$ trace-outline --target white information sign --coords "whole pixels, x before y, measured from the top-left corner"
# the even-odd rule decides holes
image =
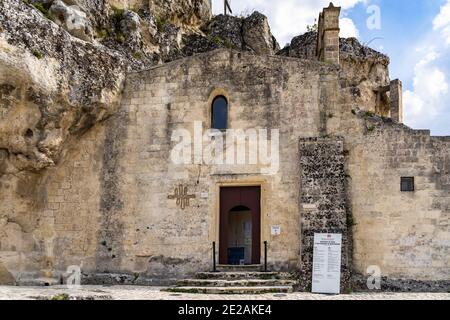
[[[281,233],[281,227],[279,226],[271,226],[271,235],[275,236],[279,236]]]
[[[201,195],[202,200],[203,199],[207,199],[209,197],[209,193],[207,192],[202,192]]]
[[[320,234],[316,233],[314,237],[313,269],[312,274],[312,292],[315,293],[336,294],[340,293],[341,256],[342,238],[342,234]]]

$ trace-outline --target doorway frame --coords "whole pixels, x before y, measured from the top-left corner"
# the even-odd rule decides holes
[[[268,216],[266,204],[267,204],[268,188],[267,190],[268,180],[262,177],[257,178],[252,178],[236,180],[224,180],[216,182],[214,186],[213,213],[213,222],[210,226],[211,242],[214,241],[220,245],[220,189],[223,187],[260,187],[260,264],[264,254],[264,247],[263,242],[270,239],[270,236],[267,225],[268,221]]]

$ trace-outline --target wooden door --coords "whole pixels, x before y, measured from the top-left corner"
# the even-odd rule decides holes
[[[261,244],[261,210],[260,206],[261,192],[260,186],[256,187],[222,187],[220,190],[220,223],[219,246],[219,264],[228,264],[228,254],[229,220],[229,214],[232,209],[238,206],[243,206],[249,208],[252,214],[252,264],[260,264]]]

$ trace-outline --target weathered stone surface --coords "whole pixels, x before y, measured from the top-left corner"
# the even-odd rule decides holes
[[[206,25],[202,29],[209,37],[211,41],[218,45],[231,47],[239,50],[244,48],[243,31],[242,33],[243,20],[242,18],[226,15],[221,14],[216,16]]]
[[[12,274],[8,271],[8,269],[3,266],[1,262],[0,263],[0,283],[3,285],[14,285],[16,284],[15,279]]]
[[[450,185],[448,181],[450,164],[450,139],[446,137],[432,137],[428,130],[414,130],[389,120],[361,111],[354,114],[355,120],[348,119],[346,126],[354,125],[355,131],[351,130],[348,135],[348,158],[347,163],[351,184],[349,189],[352,208],[354,226],[353,230],[354,244],[353,264],[357,272],[364,274],[370,265],[379,266],[383,277],[396,280],[391,283],[404,290],[421,287],[411,285],[415,281],[429,284],[433,282],[441,290],[449,290],[444,285],[449,275],[448,262],[450,238],[449,229]],[[415,192],[400,192],[401,177],[415,177]]]
[[[70,135],[82,133],[95,123],[114,113],[118,103],[121,86],[125,76],[126,63],[120,56],[101,47],[76,40],[36,10],[19,1],[6,0],[0,3],[0,23],[2,30],[0,37],[0,72],[1,99],[7,103],[1,105],[2,111],[0,121],[1,125],[0,148],[6,150],[8,154],[5,165],[13,170],[38,170],[54,164],[57,160],[64,142]]]
[[[171,0],[149,0],[149,9],[152,14],[159,19],[171,20],[170,22],[191,25],[200,25],[210,19],[212,13],[211,0],[185,0],[181,1]]]
[[[351,231],[348,226],[351,218],[351,213],[348,208],[347,187],[344,151],[344,140],[339,137],[334,138],[314,138],[300,139],[299,152],[301,183],[300,206],[302,212],[301,231],[302,246],[301,255],[302,265],[299,274],[299,286],[305,291],[311,291],[313,261],[314,233],[333,233],[342,234],[341,287],[341,292],[347,292],[351,285]]]
[[[258,54],[272,54],[280,49],[278,44],[275,38],[271,33],[267,17],[262,14],[258,12],[254,12],[248,17],[244,19],[242,29],[243,39],[248,47]]]
[[[363,45],[355,38],[340,38],[340,55],[342,59],[361,60],[374,62],[378,62],[386,66],[389,64],[389,57],[369,47]],[[289,44],[278,53],[280,55],[300,58],[303,59],[316,59],[317,32],[311,31],[298,36],[294,37]]]
[[[121,29],[124,33],[133,32],[135,32],[140,29],[140,20],[141,20],[139,16],[136,12],[132,11],[125,11],[124,14],[122,21],[120,21]]]
[[[448,293],[450,286],[450,280],[430,281],[425,280],[403,279],[398,279],[386,277],[385,276],[380,278],[380,287],[379,291],[384,292],[426,292],[430,293],[437,292],[443,292]],[[363,276],[360,274],[355,274],[352,278],[353,285],[353,289],[360,292],[368,292],[372,291],[367,288],[367,277]]]
[[[57,0],[52,3],[49,10],[49,14],[53,17],[55,22],[62,26],[72,35],[80,39],[87,41],[93,41],[93,32],[92,27],[86,13],[81,10],[79,6],[73,5],[68,6],[62,0]]]
[[[317,32],[311,31],[295,37],[291,41],[291,43],[287,45],[281,50],[277,53],[278,55],[294,57],[303,59],[307,59],[316,60]]]
[[[270,31],[267,19],[265,16],[257,12],[246,18],[237,17],[228,15],[217,15],[201,28],[205,35],[195,34],[189,35],[185,37],[185,47],[182,49],[185,55],[210,51],[219,48],[228,48],[253,52],[264,55],[273,55],[279,48],[278,44]]]
[[[220,42],[214,40],[199,34],[193,34],[189,35],[184,35],[183,40],[184,45],[182,51],[185,56],[190,56],[194,54],[207,52],[216,49],[223,47]]]
[[[0,68],[2,72],[0,79],[2,105],[0,147],[6,153],[0,166],[1,173],[11,173],[23,170],[40,170],[54,164],[58,159],[64,144],[71,136],[84,132],[98,122],[115,113],[126,68],[140,69],[148,67],[162,61],[170,61],[182,56],[182,38],[184,30],[169,23],[162,24],[159,31],[154,17],[144,9],[138,14],[132,11],[111,9],[110,3],[100,4],[92,0],[62,1],[33,1],[28,5],[21,1],[4,0],[0,5]],[[97,29],[95,39],[103,45],[84,43],[76,39],[93,42],[93,26]],[[200,8],[201,3],[191,3],[194,12]],[[46,11],[40,12],[37,8],[38,3]],[[182,10],[171,4],[171,10]],[[49,19],[59,23],[59,27]],[[164,7],[168,4],[158,3]]]

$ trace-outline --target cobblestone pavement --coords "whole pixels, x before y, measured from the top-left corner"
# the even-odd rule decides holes
[[[159,291],[162,288],[152,287],[124,286],[83,286],[79,289],[69,289],[64,286],[42,287],[26,287],[0,286],[0,300],[20,300],[49,299],[60,297],[64,294],[69,295],[70,299],[121,300],[450,300],[450,293],[358,293],[334,296],[305,293],[277,294],[249,295],[215,295],[193,294],[177,294]]]

